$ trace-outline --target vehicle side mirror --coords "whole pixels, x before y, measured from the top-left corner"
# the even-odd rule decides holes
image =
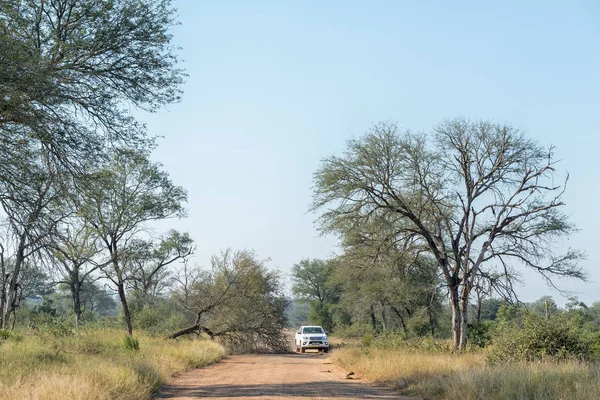
[[[325,334],[328,335],[330,333],[326,331],[325,330]]]

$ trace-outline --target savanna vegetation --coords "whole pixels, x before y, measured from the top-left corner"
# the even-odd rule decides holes
[[[190,263],[196,247],[189,233],[173,230],[157,231],[155,222],[186,217],[187,190],[175,184],[161,165],[151,159],[158,142],[135,117],[179,101],[184,77],[170,31],[178,23],[171,0],[9,0],[0,2],[0,258],[0,398],[30,398],[147,399],[168,377],[182,370],[217,361],[227,351],[276,351],[282,347],[283,310],[286,306],[279,275],[267,269],[264,262],[251,251],[226,250],[214,256],[208,269]]]
[[[576,229],[564,209],[563,197],[569,176],[562,174],[553,148],[545,148],[513,126],[460,119],[445,121],[426,134],[402,131],[392,124],[378,124],[360,138],[349,141],[345,153],[324,159],[315,174],[312,210],[319,215],[318,229],[339,238],[340,254],[329,260],[305,259],[293,266],[293,302],[287,302],[281,278],[253,251],[228,249],[214,255],[208,268],[191,264],[196,245],[188,232],[155,229],[169,219],[186,217],[187,194],[151,156],[158,142],[135,116],[179,101],[185,76],[170,34],[177,17],[170,0],[3,0],[0,4],[0,330],[0,398],[147,399],[167,377],[182,370],[217,361],[227,351],[281,351],[286,348],[283,326],[287,324],[315,323],[341,337],[356,337],[358,343],[337,349],[333,356],[341,365],[371,379],[390,384],[407,393],[428,398],[566,398],[599,399],[600,303],[587,305],[573,298],[561,309],[549,298],[525,305],[514,293],[522,271],[529,268],[556,289],[556,278],[587,279],[579,263],[585,254],[562,244]]]
[[[370,379],[392,385],[407,394],[439,399],[570,398],[592,399],[600,396],[598,376],[600,357],[600,302],[588,306],[573,296],[561,310],[549,296],[530,304],[522,303],[514,291],[523,269],[532,269],[555,290],[558,278],[587,279],[578,262],[585,256],[581,251],[562,247],[563,240],[576,230],[563,210],[563,196],[569,176],[560,174],[553,148],[544,148],[512,126],[457,119],[443,122],[426,135],[400,130],[394,124],[378,124],[360,138],[349,141],[344,154],[324,159],[315,177],[313,210],[318,213],[320,230],[338,235],[341,245],[340,255],[327,260],[304,259],[293,267],[293,290],[296,300],[289,316],[323,325],[336,336],[358,338],[333,353],[333,358],[344,367]]]

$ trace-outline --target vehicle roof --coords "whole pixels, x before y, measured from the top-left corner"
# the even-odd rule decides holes
[[[304,326],[299,327],[302,328],[322,328],[323,330],[322,326],[312,325],[306,325]]]

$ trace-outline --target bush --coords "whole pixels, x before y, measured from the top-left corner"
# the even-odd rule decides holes
[[[138,351],[140,347],[139,344],[139,340],[128,335],[124,337],[124,346],[126,350],[133,351]]]
[[[11,334],[8,330],[4,329],[0,329],[0,340],[7,340],[11,335]]]
[[[523,361],[533,361],[546,359],[557,360],[562,360],[570,358],[589,359],[593,354],[593,344],[583,330],[581,326],[577,321],[562,314],[552,315],[548,317],[532,313],[524,313],[521,319],[510,323],[501,324],[488,357],[489,363]]]
[[[371,346],[373,339],[373,335],[369,333],[363,336],[361,340],[361,344],[366,347],[367,347]]]
[[[483,348],[487,346],[492,343],[492,339],[490,333],[491,321],[485,321],[481,323],[470,324],[468,327],[468,343],[473,347]]]

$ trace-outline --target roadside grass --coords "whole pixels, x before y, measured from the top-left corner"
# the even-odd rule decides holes
[[[425,399],[498,400],[504,399],[567,400],[600,400],[600,364],[574,361],[518,363],[510,364],[486,365],[486,353],[482,351],[470,352],[457,357],[446,352],[431,352],[400,347],[390,348],[372,348],[362,346],[336,349],[332,354],[333,361],[346,369],[375,382],[393,387],[403,394]]]
[[[9,337],[0,341],[0,399],[69,399],[102,400],[107,399],[126,400],[147,399],[170,377],[185,370],[215,362],[221,359],[225,352],[221,346],[208,340],[181,340],[169,341],[139,333],[135,334],[139,344],[139,350],[126,345],[124,331],[104,329],[83,330],[64,335],[44,333],[11,333]]]

